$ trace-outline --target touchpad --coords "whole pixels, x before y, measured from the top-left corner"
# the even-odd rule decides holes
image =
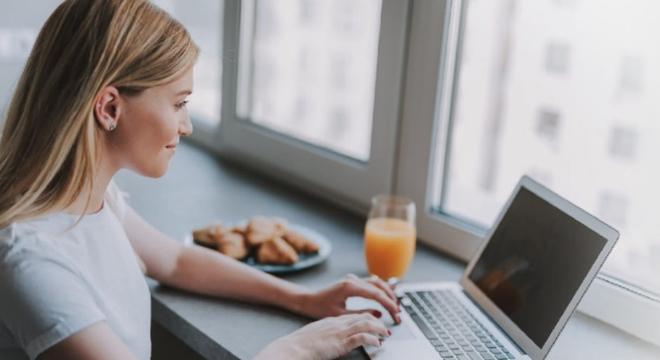
[[[377,302],[372,300],[359,297],[352,297],[347,299],[346,305],[348,310],[374,309],[379,311],[383,314],[380,320],[391,330],[392,334],[388,339],[388,341],[409,340],[415,339],[415,335],[410,328],[410,324],[406,324],[405,319],[400,325],[396,325],[388,312]]]
[[[393,334],[388,338],[388,341],[392,341],[407,340],[415,339],[415,336],[411,329],[409,324],[404,321],[400,325],[388,326]]]

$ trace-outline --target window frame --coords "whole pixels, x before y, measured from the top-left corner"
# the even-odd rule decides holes
[[[377,78],[390,71],[389,82],[377,80],[374,110],[374,118],[386,123],[374,122],[371,153],[384,155],[372,168],[361,166],[360,162],[240,120],[237,116],[237,107],[238,75],[237,50],[240,39],[240,6],[248,1],[224,0],[223,40],[222,81],[222,120],[217,128],[195,122],[196,130],[191,140],[228,160],[247,164],[270,177],[278,178],[364,215],[372,194],[393,192],[412,198],[418,205],[417,229],[420,241],[467,263],[481,244],[486,230],[452,216],[433,211],[429,200],[442,192],[444,188],[431,180],[444,175],[448,135],[451,131],[452,99],[458,76],[456,64],[459,60],[461,27],[464,22],[465,0],[407,1],[383,0],[380,39],[385,35],[392,37],[387,45],[379,44]],[[652,343],[660,345],[660,297],[605,273],[600,273],[579,305],[578,310]],[[254,149],[241,145],[237,139],[259,139],[269,142]],[[383,65],[379,59],[384,57],[390,61]],[[440,146],[436,146],[436,135],[440,135]],[[443,161],[435,168],[436,159]],[[614,308],[628,311],[610,311]],[[271,165],[282,162],[282,166]]]
[[[431,181],[436,178],[444,179],[450,139],[453,98],[457,85],[462,29],[465,19],[466,2],[462,0],[416,1],[411,10],[411,15],[403,106],[395,187],[396,193],[410,197],[418,204],[417,228],[419,240],[432,247],[467,262],[483,242],[486,230],[432,209],[430,199],[443,190],[443,186]],[[645,290],[619,280],[614,276],[601,272],[594,281],[579,306],[578,310],[652,343],[660,345],[660,298]],[[633,309],[624,313],[610,309]]]
[[[363,162],[275,131],[240,117],[239,110],[241,95],[246,90],[240,81],[245,74],[238,74],[246,67],[240,67],[241,57],[249,54],[240,54],[246,47],[241,48],[241,42],[249,35],[242,31],[241,21],[246,21],[240,9],[254,6],[254,0],[225,0],[224,7],[222,77],[222,99],[221,120],[219,126],[213,130],[206,128],[193,134],[193,140],[221,157],[251,168],[269,176],[285,180],[331,201],[340,203],[357,211],[363,211],[368,208],[372,196],[379,193],[390,193],[393,188],[396,154],[396,135],[398,131],[405,58],[409,8],[409,1],[383,0],[381,11],[370,154],[368,161]]]

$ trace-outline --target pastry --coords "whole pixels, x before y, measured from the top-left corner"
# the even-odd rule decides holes
[[[259,247],[257,251],[257,261],[261,263],[275,264],[288,265],[296,263],[298,260],[298,256],[295,250],[285,240],[280,237],[276,237],[263,242]]]
[[[288,229],[284,232],[283,238],[299,253],[315,253],[319,251],[319,246],[314,242],[308,239],[301,234],[292,230]]]
[[[245,224],[241,225],[238,225],[231,228],[230,229],[231,232],[237,233],[242,235],[245,236],[247,232],[247,225]]]
[[[255,217],[247,224],[246,235],[246,239],[248,246],[253,247],[261,244],[274,238],[281,237],[284,232],[284,225],[275,220],[264,217]]]
[[[228,256],[239,260],[244,258],[248,255],[248,250],[245,243],[243,235],[231,231],[227,231],[222,233],[221,237],[218,242],[217,249],[222,253]]]
[[[212,248],[216,248],[218,243],[217,242],[223,230],[223,226],[220,224],[215,224],[199,229],[193,230],[192,234],[193,236],[193,241],[197,244],[206,247]]]
[[[302,234],[289,228],[287,220],[282,218],[258,216],[250,219],[247,223],[230,227],[226,227],[219,223],[202,228],[193,231],[194,243],[214,249],[234,259],[243,260],[247,257],[254,257],[257,263],[267,264],[290,265],[296,263],[299,259],[299,254],[318,253],[319,245]]]

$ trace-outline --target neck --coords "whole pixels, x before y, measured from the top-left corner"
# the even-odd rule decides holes
[[[112,164],[107,157],[101,157],[106,159],[100,162],[98,170],[91,189],[87,187],[83,190],[72,204],[64,210],[64,212],[77,215],[83,214],[90,214],[95,213],[101,210],[103,205],[104,196],[109,183],[114,175],[119,169],[119,167]],[[87,198],[91,195],[87,210],[85,207],[87,200]]]

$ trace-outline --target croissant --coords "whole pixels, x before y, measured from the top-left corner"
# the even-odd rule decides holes
[[[296,252],[285,240],[280,237],[275,237],[262,243],[257,250],[257,261],[261,263],[277,264],[288,265],[296,263],[298,260],[298,256]]]
[[[240,234],[234,232],[228,231],[223,233],[218,242],[217,249],[222,253],[235,259],[239,260],[244,258],[248,255],[248,250],[245,243],[244,237]]]
[[[315,253],[319,251],[319,245],[312,241],[308,239],[299,233],[292,230],[286,229],[283,238],[299,253]]]
[[[194,242],[202,246],[212,248],[216,248],[218,244],[218,241],[223,231],[223,227],[222,224],[214,224],[206,227],[194,230],[192,234]]]
[[[263,217],[255,217],[248,223],[246,231],[246,239],[248,246],[252,247],[257,246],[267,241],[277,237],[281,237],[284,233],[284,225],[276,220]]]

